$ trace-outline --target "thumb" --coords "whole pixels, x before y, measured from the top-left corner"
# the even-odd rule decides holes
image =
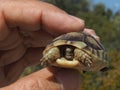
[[[25,77],[20,79],[14,83],[6,87],[0,89],[3,90],[78,90],[78,88],[80,84],[80,80],[78,72],[73,70],[57,69],[52,70],[47,68],[43,69],[39,71]]]

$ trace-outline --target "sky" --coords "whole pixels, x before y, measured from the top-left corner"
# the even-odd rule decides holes
[[[120,13],[120,0],[93,0],[93,4],[104,3],[107,8],[109,8],[114,12],[119,11]]]

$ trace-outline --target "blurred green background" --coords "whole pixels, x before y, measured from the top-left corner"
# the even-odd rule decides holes
[[[76,16],[85,20],[86,27],[89,28],[94,29],[96,32],[100,37],[101,41],[107,50],[108,54],[108,58],[110,65],[111,69],[109,71],[102,73],[103,72],[96,73],[92,72],[88,72],[84,74],[82,74],[83,79],[82,90],[120,90],[120,44],[120,11],[115,11],[108,8],[102,3],[98,3],[93,5],[92,0],[41,0],[50,3],[51,3],[64,10],[70,14]],[[33,66],[26,68],[22,75],[23,76],[27,75],[31,73],[40,69],[41,69],[41,66],[39,65],[35,66]]]

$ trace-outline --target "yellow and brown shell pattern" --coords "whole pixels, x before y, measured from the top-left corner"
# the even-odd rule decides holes
[[[64,34],[56,38],[47,46],[43,52],[43,56],[41,60],[41,65],[46,66],[54,66],[64,68],[71,68],[83,71],[98,71],[102,70],[108,66],[108,63],[106,59],[106,52],[102,44],[95,39],[95,38],[90,35],[87,35],[83,33],[79,32],[69,32],[71,33]]]

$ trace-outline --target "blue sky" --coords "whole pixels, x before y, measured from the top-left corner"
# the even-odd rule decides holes
[[[92,0],[94,4],[100,3],[104,3],[107,8],[109,8],[115,12],[118,11],[120,12],[120,0]]]

